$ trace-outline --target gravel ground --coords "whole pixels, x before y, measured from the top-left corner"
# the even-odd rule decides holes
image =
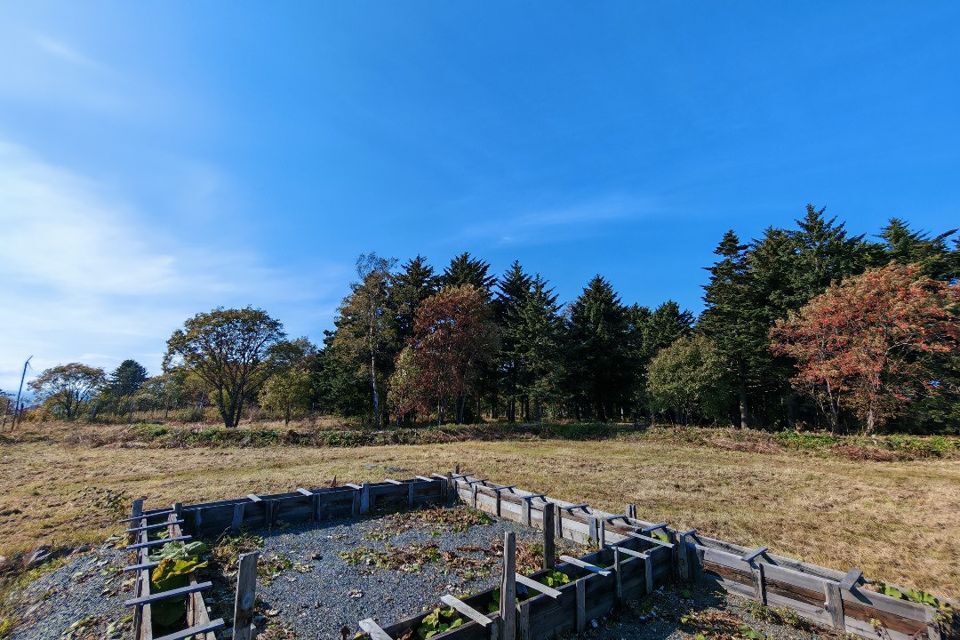
[[[257,532],[263,543],[258,580],[257,624],[260,640],[303,639],[338,639],[353,636],[359,620],[370,616],[384,626],[438,605],[441,594],[465,595],[495,586],[499,578],[500,550],[504,531],[516,531],[519,548],[518,563],[538,563],[539,532],[509,522],[491,521],[467,526],[478,515],[464,506],[329,523],[319,526],[289,527]],[[121,603],[131,594],[132,582],[118,570],[127,562],[126,554],[115,548],[116,540],[108,540],[100,547],[66,558],[58,568],[44,574],[11,597],[18,623],[9,640],[117,640],[131,635],[131,617]],[[663,588],[641,601],[629,602],[620,613],[592,622],[582,637],[588,640],[687,640],[701,635],[707,640],[810,640],[835,637],[831,631],[807,624],[787,612],[764,608],[744,598],[699,588]],[[206,597],[215,617],[231,618],[233,584],[229,572],[225,575],[212,575],[217,587]],[[563,541],[558,553],[580,555],[588,550]]]
[[[464,595],[489,588],[499,581],[500,556],[496,555],[505,531],[515,531],[518,544],[537,545],[543,537],[538,531],[501,521],[465,526],[463,522],[446,523],[430,519],[439,512],[455,519],[477,513],[462,507],[422,511],[320,526],[296,527],[257,533],[265,538],[260,562],[286,567],[269,579],[258,578],[257,624],[267,637],[341,639],[341,629],[347,627],[352,638],[360,619],[371,617],[383,626],[439,605],[439,597],[445,593]],[[419,547],[426,550],[407,558],[401,555]],[[584,553],[581,548],[569,547],[561,552]],[[384,562],[404,565],[398,569],[383,567]],[[225,605],[229,598],[220,596]]]
[[[10,640],[51,640],[63,638],[74,640],[112,639],[129,636],[133,624],[122,603],[132,589],[132,584],[123,584],[125,578],[119,570],[126,564],[126,554],[115,548],[116,540],[109,540],[101,546],[84,553],[68,557],[63,565],[39,577],[25,588],[11,596],[18,623],[10,636]]]

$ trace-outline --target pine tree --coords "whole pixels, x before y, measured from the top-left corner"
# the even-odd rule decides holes
[[[518,390],[525,398],[528,405],[527,417],[542,421],[544,405],[557,401],[563,377],[563,359],[561,349],[563,337],[563,324],[556,296],[538,273],[530,281],[529,292],[516,310],[516,319],[511,321],[516,356],[521,372],[518,378]]]
[[[481,259],[472,257],[467,251],[453,258],[441,277],[441,287],[448,287],[470,285],[477,287],[489,302],[492,289],[496,282],[496,277],[489,274],[490,265]]]
[[[396,318],[396,328],[398,340],[402,343],[412,336],[415,313],[420,304],[438,291],[440,279],[436,276],[434,270],[423,256],[418,255],[402,265],[400,272],[393,277],[391,287],[391,300]]]
[[[880,237],[883,241],[882,247],[884,262],[895,262],[899,264],[917,264],[924,274],[936,279],[945,280],[956,277],[960,274],[953,263],[953,257],[946,240],[958,230],[953,229],[931,238],[928,233],[911,230],[907,222],[898,218],[891,218],[886,226],[881,230]]]
[[[749,389],[754,380],[752,366],[766,350],[766,332],[756,315],[751,293],[747,255],[748,245],[741,244],[737,235],[730,229],[713,252],[721,258],[712,266],[708,268],[711,278],[705,289],[704,299],[706,306],[700,325],[705,334],[713,340],[726,364],[731,385],[737,391],[741,429],[748,427],[751,421],[748,395]]]
[[[506,414],[508,421],[515,422],[517,415],[517,404],[521,382],[525,373],[521,353],[520,338],[518,334],[520,321],[519,312],[530,294],[531,278],[523,270],[518,260],[514,262],[497,284],[499,290],[494,302],[495,318],[500,328],[501,342],[500,356],[498,365],[499,389],[506,401]]]
[[[628,328],[626,310],[611,284],[598,274],[590,282],[570,308],[567,336],[568,372],[568,388],[572,396],[578,419],[590,414],[600,420],[607,420],[624,411],[629,400],[630,378],[628,369],[627,332]]]

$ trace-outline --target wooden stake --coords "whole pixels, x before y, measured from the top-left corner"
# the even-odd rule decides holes
[[[501,582],[500,605],[501,627],[500,639],[511,640],[516,637],[516,584],[515,580],[516,562],[516,538],[514,532],[506,532],[504,536],[503,557],[503,573]]]
[[[240,554],[235,602],[235,610],[233,626],[233,640],[250,640],[254,637],[253,618],[256,595],[256,571],[259,552]]]
[[[556,555],[555,546],[555,527],[554,522],[556,509],[556,505],[552,502],[548,502],[543,505],[543,547],[544,551],[543,566],[544,569],[553,569],[555,565],[555,559]]]

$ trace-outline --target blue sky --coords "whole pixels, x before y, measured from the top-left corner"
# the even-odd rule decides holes
[[[167,336],[189,315],[219,305],[258,304],[286,323],[289,333],[320,339],[352,275],[356,255],[369,251],[405,259],[422,252],[439,268],[454,254],[469,249],[502,270],[515,258],[548,277],[564,300],[571,300],[594,273],[606,274],[627,301],[654,305],[670,297],[697,312],[711,250],[728,227],[748,238],[801,216],[806,202],[825,205],[855,232],[875,233],[889,216],[903,216],[919,228],[939,231],[960,223],[960,4],[953,2],[715,2],[350,2],[0,3],[0,253],[0,390],[14,387],[23,358],[33,354],[35,370],[75,359],[110,368],[128,356],[157,371]]]

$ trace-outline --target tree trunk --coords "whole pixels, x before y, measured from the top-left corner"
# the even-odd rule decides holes
[[[745,429],[749,427],[749,410],[747,398],[746,383],[746,374],[743,362],[738,362],[738,390],[739,402],[740,424],[740,428]]]
[[[371,349],[370,367],[373,409],[373,417],[374,425],[378,428],[382,427],[380,420],[381,419],[379,397],[376,380],[375,355]]]

